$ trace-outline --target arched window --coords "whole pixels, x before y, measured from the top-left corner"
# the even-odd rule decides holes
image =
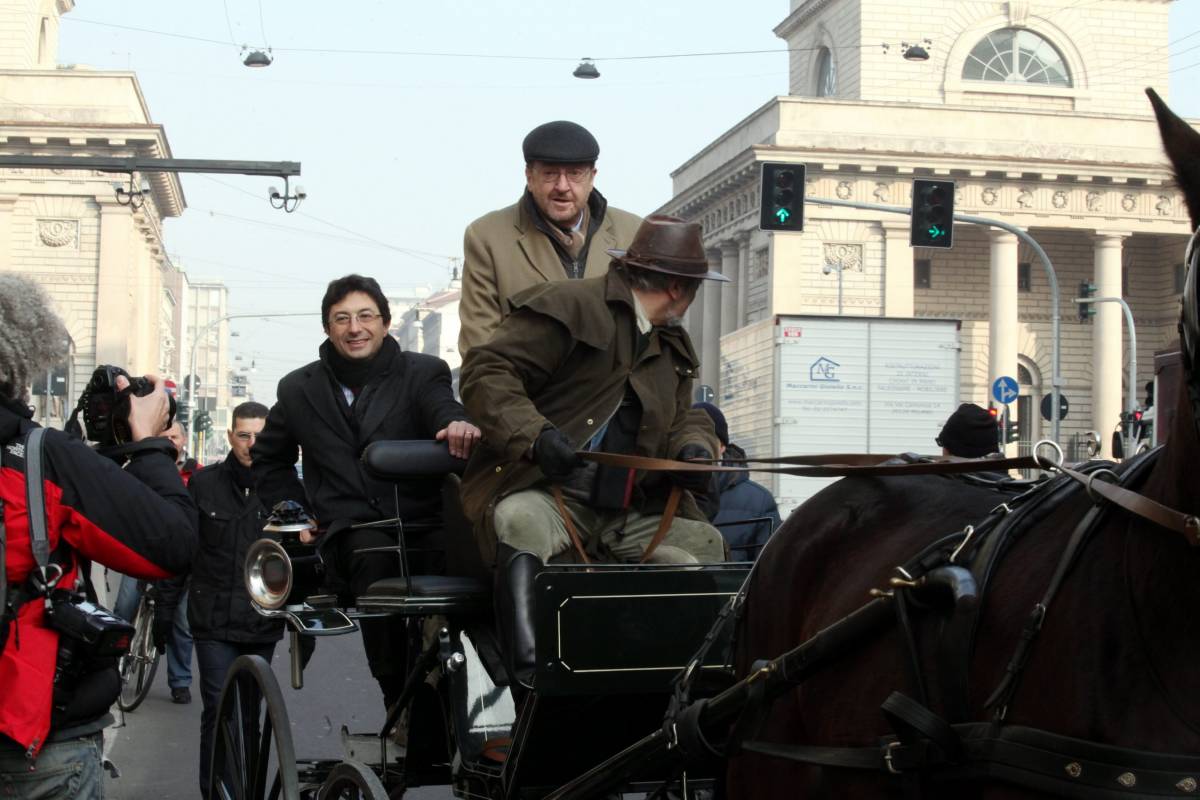
[[[1048,40],[1028,30],[1009,28],[991,32],[972,49],[964,64],[962,76],[964,80],[1069,87],[1073,85],[1069,70],[1060,52]]]
[[[836,95],[836,71],[830,49],[826,47],[821,47],[818,52],[816,63],[816,82],[815,93],[817,97],[831,97]]]

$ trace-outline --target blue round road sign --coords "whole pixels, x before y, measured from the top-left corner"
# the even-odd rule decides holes
[[[992,394],[996,401],[1006,405],[1015,401],[1019,394],[1019,389],[1017,381],[1013,378],[1009,376],[1001,376],[995,380],[992,386]]]

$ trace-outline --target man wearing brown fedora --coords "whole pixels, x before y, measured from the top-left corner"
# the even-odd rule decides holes
[[[460,319],[459,352],[464,358],[471,348],[488,340],[510,309],[509,298],[520,291],[544,282],[603,276],[609,263],[605,250],[628,246],[642,219],[612,206],[594,186],[599,146],[593,135],[578,123],[560,120],[539,125],[526,136],[522,144],[526,182],[525,192],[515,204],[491,212],[472,222],[465,231]]]
[[[513,313],[500,324],[490,341],[471,349],[461,371],[463,403],[484,434],[463,478],[462,497],[465,514],[474,524],[485,558],[494,558],[497,569],[497,602],[506,643],[517,662],[532,658],[532,625],[520,612],[538,569],[551,558],[664,563],[716,562],[724,559],[723,539],[699,511],[691,492],[708,488],[708,474],[634,471],[580,460],[578,450],[678,459],[711,458],[719,446],[712,421],[702,410],[691,410],[692,385],[699,363],[681,320],[703,280],[728,280],[709,269],[698,225],[667,216],[651,216],[642,223],[627,250],[608,250],[612,260],[606,276],[539,285],[512,297]]]

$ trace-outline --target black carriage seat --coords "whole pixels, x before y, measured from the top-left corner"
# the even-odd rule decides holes
[[[462,512],[459,497],[459,475],[465,466],[465,461],[451,456],[445,443],[430,441],[379,441],[368,445],[362,456],[364,467],[374,477],[382,481],[396,482],[415,477],[443,476],[442,494],[447,568],[447,575],[402,575],[377,581],[355,600],[360,609],[398,612],[406,616],[451,615],[478,615],[491,613],[491,582],[480,578],[489,574],[478,553],[470,527]]]

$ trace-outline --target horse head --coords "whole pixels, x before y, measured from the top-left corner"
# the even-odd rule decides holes
[[[1189,241],[1185,257],[1185,277],[1179,328],[1183,373],[1181,382],[1184,387],[1178,406],[1178,413],[1173,430],[1168,434],[1168,441],[1177,443],[1174,449],[1183,460],[1169,459],[1190,473],[1191,461],[1200,446],[1200,305],[1200,290],[1197,286],[1200,272],[1197,268],[1200,261],[1200,134],[1189,124],[1171,111],[1153,89],[1146,89],[1147,94],[1154,109],[1166,153],[1172,165],[1178,187],[1183,193],[1194,232]]]

